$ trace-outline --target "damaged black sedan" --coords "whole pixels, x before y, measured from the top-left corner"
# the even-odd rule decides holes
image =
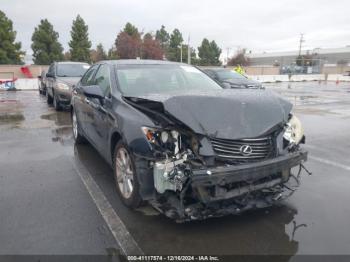
[[[162,61],[120,60],[97,63],[90,68],[73,91],[71,110],[74,137],[77,143],[87,140],[92,144],[113,168],[117,191],[126,206],[135,207],[147,202],[167,216],[181,222],[185,221],[232,214],[237,214],[250,209],[266,207],[285,199],[295,190],[299,183],[298,175],[291,172],[291,168],[298,166],[302,168],[308,153],[299,147],[305,140],[302,126],[298,118],[291,113],[292,104],[272,92],[262,89],[224,89],[200,70],[189,65]]]

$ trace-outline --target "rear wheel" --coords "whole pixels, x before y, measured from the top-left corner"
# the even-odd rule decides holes
[[[117,190],[124,204],[129,207],[135,208],[141,205],[142,200],[139,194],[139,184],[135,170],[134,160],[132,155],[122,141],[119,141],[116,146],[114,152],[114,156],[113,160],[115,181]]]
[[[73,108],[72,115],[72,127],[73,135],[75,142],[75,143],[80,144],[85,143],[86,140],[85,139],[80,133],[80,129],[78,120],[74,109]]]

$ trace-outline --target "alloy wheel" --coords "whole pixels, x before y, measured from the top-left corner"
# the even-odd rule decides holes
[[[131,197],[133,193],[134,185],[134,174],[131,161],[130,156],[128,152],[125,148],[121,147],[122,148],[119,148],[117,152],[115,161],[116,175],[116,183],[119,188],[119,190],[123,197],[127,199]]]

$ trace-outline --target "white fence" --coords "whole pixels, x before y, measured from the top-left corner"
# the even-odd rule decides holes
[[[289,75],[250,75],[249,78],[263,83],[284,82],[292,82],[313,81],[324,81],[326,80],[326,75],[322,74],[312,74],[308,75],[292,75],[289,80]],[[346,76],[339,74],[329,74],[327,77],[328,82],[329,81],[344,81],[346,82],[350,81],[350,76]]]

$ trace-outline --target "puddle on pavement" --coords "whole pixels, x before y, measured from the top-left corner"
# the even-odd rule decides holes
[[[53,133],[52,141],[54,142],[58,142],[63,145],[72,145],[74,142],[72,131],[72,127],[70,126],[63,126],[58,128],[52,129],[52,135]]]
[[[41,117],[39,118],[46,120],[54,121],[54,123],[58,126],[62,126],[71,125],[71,120],[69,112],[53,112],[53,113],[41,115]]]

